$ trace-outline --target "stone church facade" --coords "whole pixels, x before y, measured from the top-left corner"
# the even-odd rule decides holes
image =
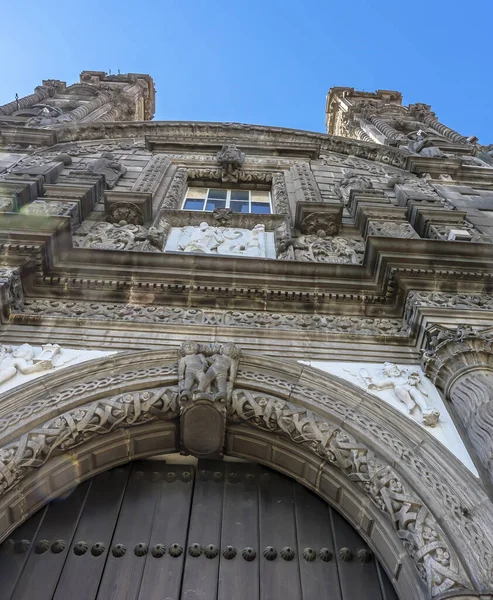
[[[11,573],[0,598],[62,598],[61,586],[79,581],[68,573],[72,562],[104,557],[95,589],[74,598],[162,598],[159,576],[176,583],[169,598],[344,598],[493,599],[493,149],[449,128],[424,104],[404,105],[397,91],[358,92],[352,88],[331,88],[326,103],[327,134],[232,123],[153,121],[155,93],[151,76],[84,71],[75,85],[48,79],[30,95],[0,106],[0,342],[0,540],[0,565]],[[78,516],[67,535],[37,535],[51,518],[44,506],[81,484],[65,503],[135,460],[143,467],[120,482],[120,503],[136,478],[142,477],[141,498],[131,514],[159,515],[159,502],[168,502],[167,514],[204,493],[209,515],[185,520],[183,541],[151,540],[160,518],[148,523],[149,539],[120,541],[108,530],[106,542],[81,538],[85,515],[100,518],[89,491],[72,512]],[[275,481],[278,489],[291,483],[300,508],[291,542],[282,539],[283,519],[274,528],[268,501],[258,504],[259,543],[227,541],[227,497],[238,507],[253,481]],[[330,505],[334,544],[299,541],[315,527],[301,508],[312,501]],[[190,482],[196,473],[196,488],[172,501],[165,491],[152,509],[143,490],[153,480]],[[217,540],[198,539],[220,503]],[[338,592],[319,589],[330,566],[339,572]],[[337,519],[361,542],[339,544]],[[124,573],[130,569],[143,569],[134,595]],[[221,481],[220,502],[207,485]],[[161,558],[173,565],[150,574]],[[124,508],[115,510],[115,524],[125,519]],[[113,592],[117,581],[125,581],[125,591]],[[195,595],[185,591],[187,577]]]

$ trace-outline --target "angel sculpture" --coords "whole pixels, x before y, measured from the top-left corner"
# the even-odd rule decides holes
[[[423,424],[430,427],[435,427],[439,420],[440,413],[429,405],[429,398],[428,393],[423,385],[419,371],[417,369],[409,370],[400,367],[393,363],[385,362],[383,368],[383,378],[377,378],[369,376],[365,369],[360,369],[360,376],[365,382],[368,389],[374,389],[379,390],[392,389],[396,398],[405,406],[410,416],[418,407],[421,411]]]

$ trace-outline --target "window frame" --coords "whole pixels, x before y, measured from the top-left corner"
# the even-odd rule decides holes
[[[251,214],[260,215],[273,214],[272,194],[271,190],[265,190],[234,188],[227,188],[198,186],[188,185],[183,199],[181,205],[181,210],[189,210],[195,212],[213,212],[213,210],[207,210],[206,207],[209,200],[214,200],[209,198],[209,192],[212,190],[217,190],[226,191],[225,208],[230,208],[231,202],[231,194],[236,191],[248,193],[248,205],[249,209],[248,213],[233,211],[234,214]],[[188,193],[191,188],[194,189],[204,189],[206,194],[203,203],[203,207],[199,210],[184,207],[188,199]],[[252,205],[252,192],[255,193],[256,191],[261,192],[267,192],[269,200],[264,202],[253,200],[253,201],[269,207],[269,212],[263,213],[251,212]],[[236,200],[232,199],[234,203]]]

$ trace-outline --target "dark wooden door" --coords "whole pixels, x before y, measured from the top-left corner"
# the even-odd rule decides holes
[[[66,497],[53,502],[22,525],[0,548],[0,600],[314,600],[397,600],[396,595],[387,577],[363,540],[349,524],[319,498],[292,480],[268,469],[253,464],[200,461],[197,468],[184,465],[169,465],[162,461],[142,461],[106,472],[79,486]]]

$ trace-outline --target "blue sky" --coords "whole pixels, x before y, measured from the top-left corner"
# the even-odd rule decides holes
[[[402,91],[405,103],[420,102],[430,104],[441,121],[465,135],[477,135],[482,143],[493,143],[493,0],[473,0],[467,3],[450,0],[416,0],[409,2],[382,0],[307,0],[303,2],[291,0],[145,0],[139,1],[89,0],[73,4],[50,0],[24,0],[2,11],[0,46],[0,104],[29,93],[46,78],[58,78],[73,84],[83,69],[148,73],[154,78],[157,91],[156,119],[169,120],[232,121],[324,131],[325,96],[330,86],[349,86],[364,90],[393,89]]]

